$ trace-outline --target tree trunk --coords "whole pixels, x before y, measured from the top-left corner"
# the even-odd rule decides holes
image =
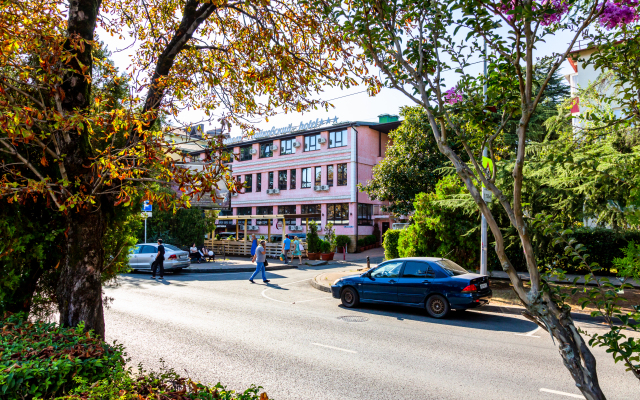
[[[527,312],[523,312],[524,316],[532,320],[550,333],[553,339],[557,340],[560,354],[566,367],[571,374],[578,388],[587,400],[604,400],[605,396],[601,390],[599,385],[596,368],[596,361],[589,348],[575,326],[570,314],[570,309],[559,309],[548,293],[543,292],[538,301],[526,307]]]
[[[84,321],[86,331],[93,329],[96,333],[104,338],[105,329],[103,312],[101,274],[104,258],[103,239],[106,227],[105,218],[99,208],[97,211],[88,211],[70,212],[68,219],[67,236],[67,253],[58,286],[58,300],[60,315],[60,325],[73,327]]]

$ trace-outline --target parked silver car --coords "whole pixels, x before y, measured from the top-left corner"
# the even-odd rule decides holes
[[[158,243],[143,243],[135,246],[129,255],[129,265],[133,271],[151,271],[151,265],[155,259],[158,251]],[[165,249],[164,270],[170,272],[178,272],[181,270],[190,266],[189,252],[181,250],[177,247],[169,244],[163,244]]]

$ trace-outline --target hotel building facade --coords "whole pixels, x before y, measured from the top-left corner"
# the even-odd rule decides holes
[[[336,123],[311,128],[307,127],[321,124],[312,122],[293,132],[291,127],[268,131],[257,137],[242,141],[231,139],[227,140],[227,149],[238,156],[230,164],[235,180],[243,183],[244,190],[231,198],[231,209],[219,211],[221,216],[296,214],[319,214],[320,235],[327,223],[332,222],[337,235],[348,235],[351,239],[350,251],[354,251],[357,239],[373,233],[376,223],[382,235],[390,227],[394,220],[380,209],[384,202],[371,200],[367,194],[359,191],[357,184],[364,184],[372,178],[372,168],[384,157],[389,140],[388,133],[400,125],[398,117],[385,114],[379,117],[379,122],[352,122]],[[269,230],[272,235],[306,233],[306,220],[299,218],[288,220],[283,228],[281,220],[252,219],[248,221],[247,232],[267,236]],[[215,232],[236,232],[236,220],[217,220]],[[244,232],[243,222],[239,222],[239,232]]]

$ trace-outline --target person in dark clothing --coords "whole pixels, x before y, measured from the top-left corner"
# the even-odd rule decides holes
[[[151,269],[152,267],[152,274],[151,279],[156,279],[156,272],[159,266],[159,275],[160,273],[159,279],[162,280],[164,273],[164,268],[163,264],[164,260],[165,250],[161,239],[158,239],[157,244],[158,242],[158,252],[155,260],[152,264]]]

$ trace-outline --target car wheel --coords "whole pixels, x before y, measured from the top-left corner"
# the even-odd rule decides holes
[[[359,297],[357,292],[354,288],[350,287],[347,287],[342,290],[341,296],[341,300],[343,305],[348,308],[352,308],[358,305],[359,301]]]
[[[426,309],[429,315],[434,318],[443,318],[449,313],[450,309],[449,303],[443,296],[439,295],[433,295],[427,299],[426,304]]]

